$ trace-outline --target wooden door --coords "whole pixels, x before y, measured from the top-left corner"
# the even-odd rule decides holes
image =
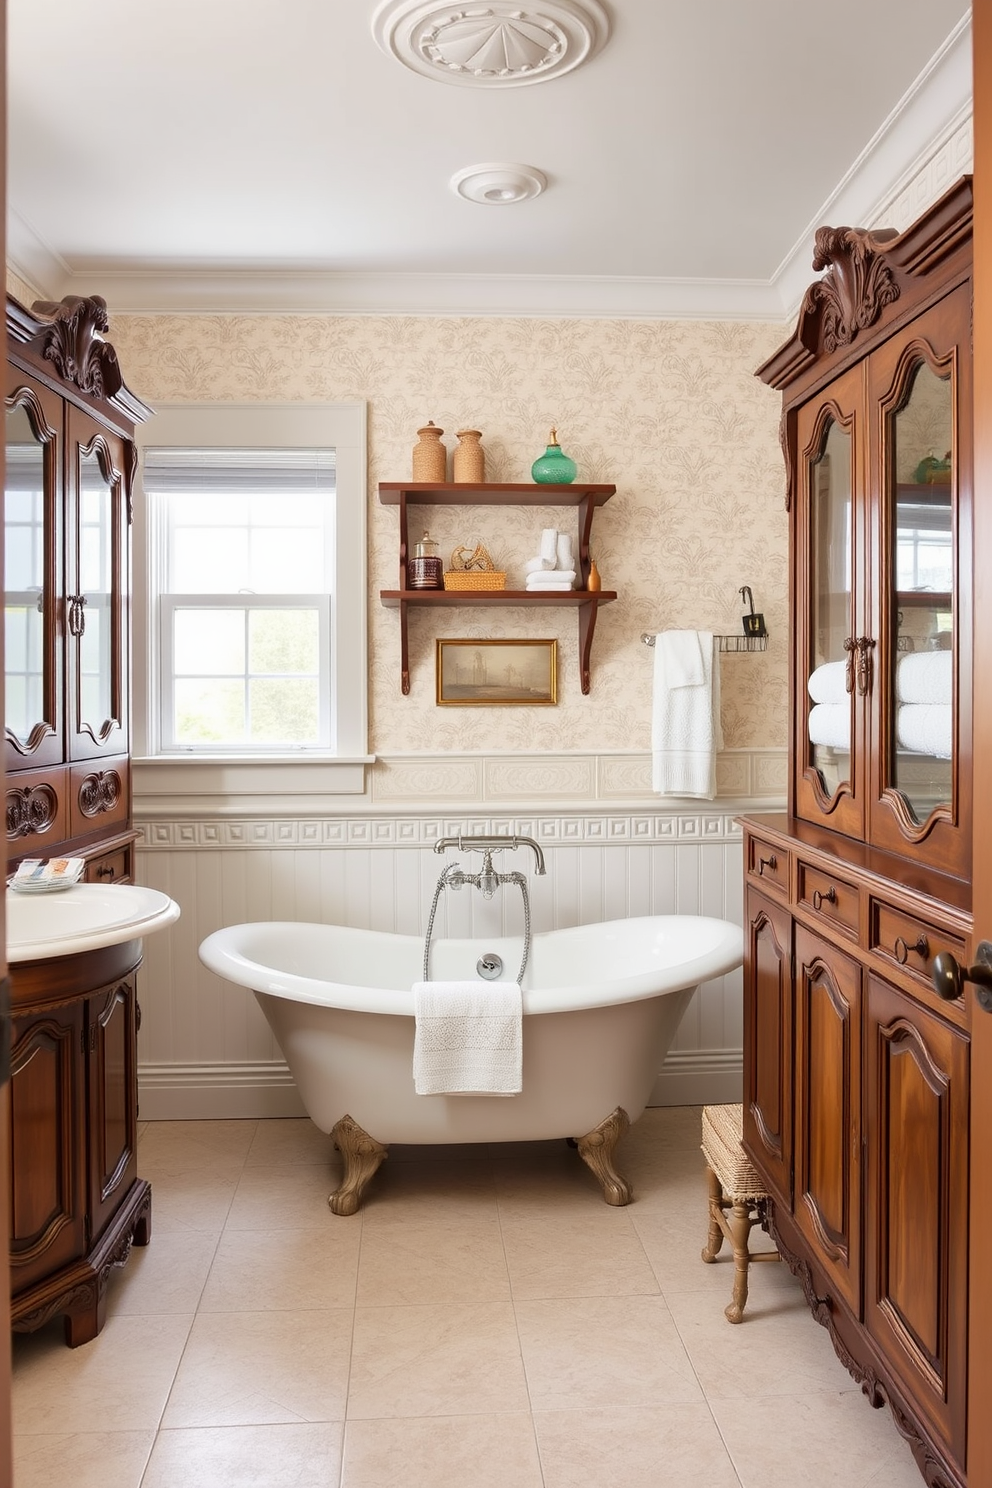
[[[871,636],[869,835],[873,846],[914,859],[923,866],[968,880],[971,867],[971,785],[972,453],[971,284],[960,284],[869,357],[869,401],[878,414],[871,423],[869,492],[872,589],[868,632]]]
[[[866,814],[864,712],[856,685],[856,638],[864,636],[864,505],[867,441],[864,423],[866,370],[860,364],[834,380],[828,391],[799,408],[797,419],[798,495],[795,520],[795,679],[794,801],[796,815],[855,838],[864,836]]]
[[[861,1314],[861,967],[833,944],[797,925],[795,932],[795,1013],[796,1019],[794,1216],[834,1294],[843,1297],[856,1318]]]
[[[113,984],[87,998],[88,1046],[89,1210],[92,1240],[97,1240],[137,1177],[137,1145],[136,1004],[134,979]]]
[[[85,1066],[83,1054],[83,1002],[79,1001],[14,1019],[11,1063],[10,1108],[14,1137],[11,1155],[10,1257],[12,1290],[14,1297],[82,1255],[86,1247],[85,1112]]]
[[[974,816],[973,910],[976,940],[992,940],[992,540],[992,0],[974,0],[973,17],[975,178],[974,261],[975,515]],[[970,1215],[968,1481],[975,1488],[992,1482],[992,1412],[988,1407],[988,1383],[992,1376],[992,1268],[988,1260],[988,1238],[992,1230],[992,1185],[989,1181],[992,1133],[992,1016],[981,1011],[969,987],[972,1011],[971,1196]]]
[[[68,758],[76,761],[123,753],[129,748],[129,663],[126,592],[128,569],[128,519],[123,441],[83,411],[69,405],[66,443],[67,527],[66,619],[67,639],[67,704]]]
[[[865,1262],[865,1323],[896,1375],[925,1412],[936,1435],[947,1442],[957,1460],[963,1460],[965,1444],[965,1381],[967,1341],[967,1148],[969,1047],[966,1034],[872,974],[868,980],[865,1063],[867,1160]]]
[[[791,947],[793,922],[787,909],[748,889],[744,987],[747,1001],[744,1018],[746,1044],[744,1057],[745,1081],[743,1123],[746,1146],[758,1159],[784,1211],[791,1212],[792,1193],[793,984]]]

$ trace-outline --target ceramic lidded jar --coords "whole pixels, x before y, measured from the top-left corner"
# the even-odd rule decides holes
[[[481,430],[462,430],[457,433],[459,443],[453,453],[452,465],[454,483],[484,484],[485,480],[484,452],[480,444]]]
[[[437,427],[431,419],[426,426],[418,430],[418,443],[414,446],[412,454],[412,480],[416,483],[446,483],[446,450],[441,440],[444,430]]]
[[[414,545],[414,552],[407,565],[407,583],[409,590],[443,589],[443,565],[437,550],[437,542],[425,531],[421,540]]]
[[[557,430],[553,427],[550,432],[550,439],[545,453],[533,463],[531,471],[532,479],[535,483],[546,484],[569,484],[575,479],[577,471],[576,463],[563,452],[557,440]]]

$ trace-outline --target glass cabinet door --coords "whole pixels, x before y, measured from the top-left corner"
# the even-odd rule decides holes
[[[11,768],[56,763],[63,758],[60,700],[62,678],[56,621],[59,592],[58,552],[61,481],[61,402],[39,384],[20,378],[8,394],[6,412],[6,464],[4,530],[5,619],[5,714],[8,764]]]
[[[127,734],[126,701],[126,657],[124,644],[122,566],[124,509],[122,466],[116,442],[74,410],[69,432],[74,460],[73,530],[70,544],[71,564],[67,580],[66,619],[70,660],[70,758],[82,759],[126,749]]]
[[[965,612],[958,580],[958,499],[971,477],[960,468],[962,452],[970,441],[960,440],[956,410],[961,404],[959,348],[968,332],[966,291],[949,298],[912,326],[912,337],[878,352],[871,379],[883,412],[877,462],[880,474],[878,605],[872,628],[878,639],[878,675],[873,694],[874,750],[872,836],[879,844],[904,853],[912,843],[926,844],[927,862],[957,872],[955,838],[961,809],[955,798],[962,722],[958,673],[961,651],[961,619]]]
[[[797,614],[798,628],[796,691],[796,814],[855,836],[863,835],[864,816],[859,777],[861,766],[861,714],[857,704],[859,686],[861,582],[858,554],[862,533],[860,424],[856,413],[860,399],[861,379],[856,371],[836,381],[827,396],[800,409],[798,421],[800,461],[797,522]]]

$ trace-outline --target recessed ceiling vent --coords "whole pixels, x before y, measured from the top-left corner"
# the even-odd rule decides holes
[[[460,8],[438,5],[435,0],[383,0],[372,18],[373,36],[382,50],[413,70],[442,82],[475,87],[503,87],[537,83],[564,75],[593,56],[609,37],[609,17],[597,0],[543,0],[534,11],[498,4]]]

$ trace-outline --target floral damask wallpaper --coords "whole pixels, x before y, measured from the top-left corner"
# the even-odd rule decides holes
[[[375,752],[647,750],[650,744],[651,654],[638,637],[666,627],[741,631],[741,585],[750,585],[772,635],[768,652],[722,659],[723,720],[726,748],[780,746],[785,742],[787,695],[787,518],[777,429],[780,397],[753,377],[753,369],[786,337],[782,325],[706,322],[328,316],[113,316],[110,333],[130,387],[144,400],[366,400],[369,414],[369,526],[370,746]],[[378,502],[377,482],[409,478],[416,430],[430,418],[443,428],[449,451],[459,428],[480,428],[490,480],[525,481],[553,426],[585,479],[616,484],[617,493],[595,516],[592,547],[606,589],[617,589],[620,598],[600,611],[593,650],[591,694],[579,691],[576,615],[567,609],[416,611],[410,623],[411,693],[400,694],[398,615],[378,604],[378,590],[397,586],[397,513]],[[435,704],[434,637],[558,637],[558,707],[440,708]],[[523,564],[537,553],[543,526],[574,532],[574,512],[469,505],[423,513],[446,559],[455,544],[484,542],[512,585],[523,582]]]

